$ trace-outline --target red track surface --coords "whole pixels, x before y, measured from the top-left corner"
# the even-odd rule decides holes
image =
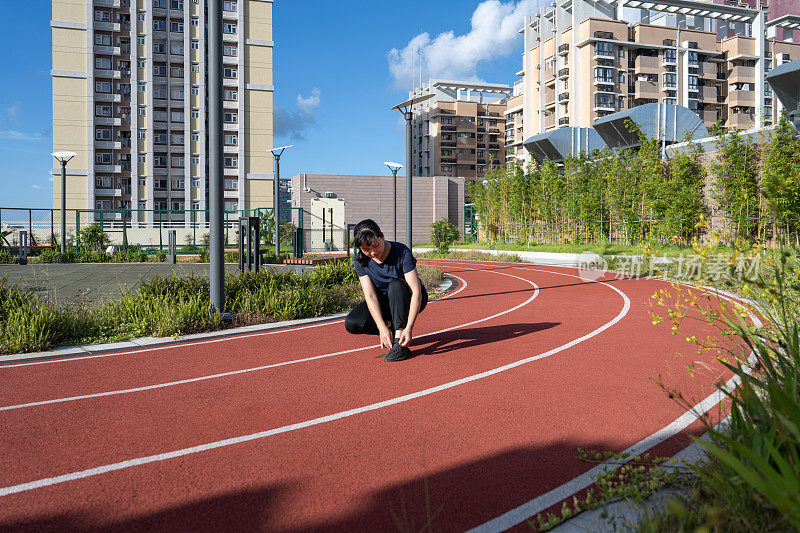
[[[414,359],[393,365],[377,358],[376,338],[348,336],[339,320],[321,325],[93,357],[0,366],[0,530],[49,529],[63,531],[109,528],[128,530],[346,530],[385,531],[419,529],[431,515],[433,531],[458,531],[477,527],[583,474],[590,466],[575,459],[577,446],[621,451],[669,425],[684,413],[650,380],[658,374],[699,401],[712,393],[715,380],[726,375],[710,356],[677,357],[677,352],[692,353],[683,336],[704,332],[688,329],[673,337],[668,326],[652,327],[646,300],[666,284],[653,280],[610,280],[606,283],[583,283],[572,269],[512,264],[437,262],[440,267],[467,282],[466,288],[427,307],[415,328]],[[660,446],[661,451],[674,452],[687,443],[686,431]],[[710,365],[690,379],[685,366],[696,358]],[[86,398],[75,397],[170,383],[166,386]],[[517,362],[551,351],[549,355],[514,366]],[[218,374],[223,376],[172,384]]]

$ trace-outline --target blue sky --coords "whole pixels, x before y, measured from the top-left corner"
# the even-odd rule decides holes
[[[295,144],[281,158],[281,177],[288,177],[298,173],[387,174],[383,160],[405,161],[405,136],[399,113],[388,108],[405,99],[410,88],[409,60],[411,48],[422,51],[424,76],[479,80],[512,84],[521,65],[522,39],[515,31],[522,26],[522,13],[532,13],[536,0],[435,1],[408,0],[400,4],[385,2],[331,2],[327,0],[275,0],[274,17],[275,145]],[[0,91],[0,207],[51,207],[52,185],[49,174],[52,148],[51,57],[51,0],[30,0],[14,4],[14,16],[5,16],[0,24],[0,71],[3,75]],[[414,18],[402,13],[416,13]]]

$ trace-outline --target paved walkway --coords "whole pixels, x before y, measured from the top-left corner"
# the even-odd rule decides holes
[[[82,297],[92,301],[119,297],[122,288],[134,288],[141,279],[149,279],[157,275],[168,276],[174,272],[180,275],[195,275],[202,276],[208,272],[209,265],[198,263],[181,263],[174,265],[163,263],[82,263],[78,264],[32,264],[24,266],[16,265],[0,265],[0,279],[7,276],[11,283],[19,282],[21,286],[34,288],[37,294],[48,297],[59,302],[68,302]],[[238,264],[226,264],[226,272],[236,272]],[[269,268],[283,269],[288,267],[281,265],[268,265]],[[302,271],[302,267],[291,267],[296,271]]]

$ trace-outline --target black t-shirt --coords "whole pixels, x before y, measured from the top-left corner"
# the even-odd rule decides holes
[[[383,263],[377,263],[371,258],[365,267],[356,260],[354,264],[358,277],[368,275],[377,290],[384,294],[388,292],[389,283],[394,279],[405,279],[404,274],[413,270],[416,266],[416,260],[413,256],[410,249],[402,243],[391,241],[387,241],[391,246],[390,250],[388,255]]]

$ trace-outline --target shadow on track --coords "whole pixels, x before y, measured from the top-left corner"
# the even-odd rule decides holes
[[[499,342],[528,335],[560,325],[560,323],[550,322],[540,322],[538,323],[524,323],[472,328],[465,328],[445,332],[416,341],[412,341],[413,352],[412,357],[424,355],[436,355],[470,347]]]

